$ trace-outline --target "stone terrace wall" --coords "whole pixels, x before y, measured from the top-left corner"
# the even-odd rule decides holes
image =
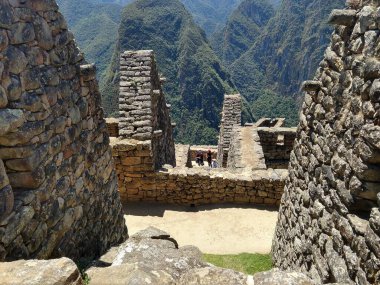
[[[142,201],[168,203],[188,205],[192,204],[233,203],[245,203],[275,205],[279,204],[286,178],[289,173],[285,170],[265,170],[243,173],[239,172],[235,173],[223,169],[208,170],[199,168],[173,167],[167,166],[165,170],[155,171],[150,158],[151,151],[151,145],[145,142],[112,138],[111,143],[119,181],[119,190],[123,203],[134,201]]]
[[[155,61],[153,51],[126,51],[121,55],[120,64],[120,76],[119,109],[120,113],[119,124],[119,132],[121,137],[142,140],[151,140],[152,147],[153,161],[156,169],[160,168],[163,164],[167,163],[175,166],[175,150],[172,125],[169,112],[170,106],[166,104],[165,98],[162,90],[161,83]]]
[[[334,10],[329,21],[336,25],[329,47],[313,81],[306,81],[303,87],[306,93],[289,170],[290,174],[282,200],[273,247],[273,256],[275,265],[284,269],[298,269],[308,274],[318,281],[363,284],[380,284],[380,98],[380,52],[379,48],[380,22],[378,1],[363,1],[359,9]],[[349,1],[353,4],[358,4],[362,1]]]
[[[276,168],[287,169],[289,162],[290,158],[290,154],[293,149],[294,141],[296,137],[296,128],[258,128],[257,131],[260,138],[260,143],[262,147],[264,154],[265,158],[265,162],[268,168]]]
[[[241,97],[239,93],[234,95],[225,95],[223,107],[220,131],[218,145],[218,155],[217,159],[219,165],[225,167],[227,166],[228,152],[230,146],[231,136],[232,130],[235,125],[241,125],[241,112],[242,108],[241,103]]]
[[[0,190],[0,260],[6,260],[24,258],[46,258],[66,255],[73,258],[85,255],[95,255],[103,253],[109,246],[123,240],[126,236],[126,232],[107,132],[100,101],[94,66],[86,65],[82,55],[78,49],[55,2],[46,0],[20,1],[0,0]]]

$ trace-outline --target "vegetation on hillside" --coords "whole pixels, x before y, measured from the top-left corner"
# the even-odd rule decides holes
[[[234,88],[229,78],[209,44],[204,33],[194,22],[190,14],[178,0],[138,0],[124,8],[119,33],[119,38],[112,62],[108,70],[106,83],[102,88],[103,100],[106,112],[110,115],[116,115],[118,106],[118,56],[121,51],[128,50],[151,49],[155,51],[160,72],[168,79],[164,87],[168,101],[173,105],[172,111],[173,119],[177,124],[175,133],[177,142],[213,144],[217,143],[217,136],[221,110],[224,94],[232,92]]]
[[[120,13],[122,6],[113,3],[103,4],[98,4],[93,0],[57,0],[61,13],[64,15],[70,29],[73,33],[78,44],[81,49],[85,54],[87,62],[95,63],[97,68],[100,81],[104,78],[104,74],[114,51],[120,19]],[[112,2],[119,2],[117,1],[109,1]]]
[[[230,269],[252,275],[259,272],[267,271],[272,269],[272,261],[270,255],[256,254],[243,253],[238,255],[222,255],[204,254],[204,260],[207,262],[217,266]]]
[[[250,48],[268,22],[273,16],[275,12],[274,7],[266,0],[244,0],[232,14],[224,28],[213,35],[211,39],[211,43],[215,51],[226,65],[227,66],[237,59]]]
[[[222,29],[225,23],[232,12],[243,0],[181,0],[186,7],[192,14],[197,24],[205,31],[208,36],[219,30]]]
[[[134,0],[58,0],[62,11],[88,61],[96,63],[100,80],[104,106],[108,115],[117,115],[118,73],[119,52],[128,49],[152,49],[156,52],[159,69],[168,80],[164,88],[169,102],[173,105],[172,112],[173,120],[178,124],[175,133],[178,142],[210,144],[217,142],[217,137],[223,94],[237,90],[244,96],[243,117],[244,122],[263,117],[285,117],[289,125],[295,125],[298,119],[298,103],[299,88],[302,81],[312,77],[327,45],[332,27],[327,25],[327,18],[332,9],[344,6],[344,0],[325,1],[321,0],[228,0],[138,0],[126,7],[119,28],[122,6]],[[211,49],[204,32],[194,22],[198,23],[205,28],[212,40],[214,49],[219,56]],[[195,22],[187,9],[193,14]],[[117,41],[118,31],[121,37]]]
[[[244,97],[250,102],[253,115],[257,118],[264,116],[284,116],[293,126],[297,121],[298,108],[297,100],[301,83],[308,78],[312,78],[327,46],[332,29],[326,22],[332,9],[344,6],[344,0],[333,0],[329,1],[319,0],[283,0],[272,18],[260,29],[250,27],[257,14],[246,14],[247,8],[270,0],[245,0],[231,16],[224,29],[225,33],[221,35],[214,35],[214,44],[223,41],[222,58],[228,69],[235,85]],[[253,37],[243,37],[241,31],[247,30],[257,30],[260,33],[255,35],[249,48],[245,51],[245,46],[241,43],[250,43],[247,39]],[[234,28],[236,22],[244,27]],[[231,63],[231,58],[236,60]],[[225,56],[227,54],[234,56]],[[255,9],[251,11],[259,11]]]

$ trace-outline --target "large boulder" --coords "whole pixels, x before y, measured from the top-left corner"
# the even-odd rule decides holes
[[[71,260],[67,258],[60,258],[62,259],[48,260],[27,260],[29,261],[22,260],[11,262],[0,263],[0,283],[3,285],[39,285],[43,284],[56,285],[83,285],[81,275],[75,263]]]
[[[184,273],[194,268],[200,268],[208,266],[202,259],[202,255],[198,248],[190,246],[178,247],[178,243],[166,233],[155,228],[151,227],[134,235],[128,240],[116,248],[112,248],[108,253],[103,256],[86,272],[91,280],[91,285],[116,284],[137,284],[141,285],[148,284],[175,284]]]

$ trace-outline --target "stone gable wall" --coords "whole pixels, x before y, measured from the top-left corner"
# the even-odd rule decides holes
[[[120,64],[120,75],[119,110],[120,114],[119,123],[119,132],[121,137],[140,140],[150,140],[152,145],[153,155],[153,162],[156,169],[167,163],[175,166],[175,151],[173,135],[173,130],[170,115],[170,106],[166,102],[161,85],[161,80],[159,76],[153,52],[148,50],[146,51],[126,51],[121,55]]]
[[[112,245],[123,240],[127,236],[112,158],[106,126],[103,115],[94,66],[86,64],[82,54],[78,49],[62,15],[58,11],[58,7],[54,0],[15,1],[1,0],[0,7],[0,260],[8,260],[24,258],[47,258],[61,256],[76,258],[101,254]]]
[[[265,163],[268,168],[276,168],[287,169],[289,162],[290,158],[290,154],[293,149],[294,141],[296,137],[296,128],[258,128],[257,132],[258,132],[260,143],[262,147],[264,153],[265,159]]]
[[[221,123],[220,130],[218,145],[218,152],[217,161],[220,166],[227,167],[228,151],[230,146],[231,136],[233,129],[234,125],[241,125],[241,112],[242,108],[241,97],[239,93],[234,95],[225,95],[223,106]]]
[[[314,79],[304,83],[303,88],[306,92],[295,143],[290,162],[289,177],[282,200],[273,246],[273,257],[275,265],[283,269],[295,269],[306,273],[321,283],[338,282],[349,284],[380,284],[380,105],[380,54],[379,50],[380,34],[379,1],[347,1],[360,7],[356,10],[350,7],[344,10],[333,10],[329,22],[336,25],[331,41]]]

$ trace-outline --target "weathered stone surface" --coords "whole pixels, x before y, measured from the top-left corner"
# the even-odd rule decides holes
[[[92,256],[101,254],[114,244],[123,241],[127,236],[112,158],[107,131],[100,104],[101,100],[96,79],[96,70],[92,67],[91,72],[80,72],[91,66],[85,62],[82,54],[78,49],[62,15],[58,11],[58,6],[54,0],[21,1],[17,0],[0,0],[0,156],[6,168],[1,167],[0,208],[0,260],[13,260],[21,258],[46,258],[61,256],[76,258],[86,255]]]
[[[92,284],[100,285],[107,284],[135,284],[142,285],[146,284],[175,285],[287,285],[316,285],[316,283],[303,274],[295,272],[283,272],[277,269],[257,274],[253,276],[248,275],[229,269],[219,268],[206,263],[202,261],[202,254],[197,248],[189,246],[179,247],[176,241],[167,233],[155,228],[151,227],[134,235],[127,241],[118,247],[113,248],[103,256],[89,269],[86,272],[90,278]]]
[[[119,133],[122,138],[126,138],[140,140],[150,140],[152,145],[153,163],[154,167],[158,170],[165,164],[169,164],[175,166],[175,150],[172,125],[170,115],[162,89],[156,64],[153,51],[148,50],[146,51],[127,51],[122,54],[120,60],[121,75],[120,82],[120,95],[119,106],[120,116]],[[147,77],[141,77],[140,73],[150,75]],[[135,102],[132,104],[126,104],[126,98],[128,102]],[[160,133],[159,137],[154,134]]]
[[[322,86],[322,84],[318,81],[305,81],[302,86],[302,90],[306,92],[319,91],[319,90]]]
[[[9,109],[0,109],[0,136],[4,135],[7,133],[12,130],[14,131],[24,123],[25,119],[23,112],[21,110]]]
[[[329,22],[331,24],[338,25],[351,26],[355,23],[357,10],[341,10],[335,9],[337,10],[333,10],[331,14],[330,13]]]
[[[35,38],[35,34],[33,26],[31,23],[16,23],[11,26],[11,30],[8,34],[10,39],[10,43],[13,44],[20,44],[30,42],[34,40]]]
[[[155,171],[152,163],[150,143],[131,140],[123,140],[116,138],[111,138],[111,144],[120,186],[119,191],[123,202],[138,201],[156,202],[187,205],[194,204],[236,203],[278,205],[282,194],[285,181],[288,176],[288,171],[284,169],[270,169],[239,171],[234,172],[228,169],[216,168],[218,169],[189,168],[185,166],[171,167],[164,166],[160,171]]]
[[[294,285],[298,284],[307,285],[315,285],[317,284],[305,275],[301,273],[291,272],[282,272],[277,269],[276,269],[266,272],[258,273],[254,275],[254,283],[252,284],[259,285]]]
[[[183,274],[193,268],[199,268],[208,266],[202,260],[202,254],[196,247],[182,247],[178,248],[177,242],[167,233],[154,228],[149,228],[134,235],[128,240],[111,253],[100,259],[100,261],[107,260],[109,267],[93,267],[86,271],[91,279],[91,284],[107,284],[111,275],[115,282],[122,284],[175,284]]]
[[[274,264],[284,270],[299,270],[320,283],[339,282],[346,284],[376,284],[380,282],[379,232],[378,200],[380,171],[379,146],[380,137],[379,120],[376,114],[380,93],[380,79],[377,45],[380,33],[378,22],[379,1],[349,1],[348,6],[357,10],[339,10],[332,13],[331,22],[345,27],[337,26],[332,36],[331,43],[313,81],[318,82],[319,89],[306,89],[305,102],[303,106],[289,169],[290,174],[283,194],[272,250]]]
[[[14,284],[33,285],[47,284],[52,285],[79,285],[83,284],[80,273],[74,262],[67,258],[44,261],[40,260],[29,260],[27,261],[23,260],[5,263],[0,263],[0,274],[1,284],[6,285],[16,285]]]
[[[12,46],[9,46],[5,52],[6,59],[8,60],[4,63],[8,64],[9,71],[15,74],[20,74],[26,68],[27,64],[27,59],[25,55],[21,50],[16,47]]]
[[[218,154],[217,159],[219,167],[227,167],[228,153],[230,146],[232,131],[234,126],[241,126],[241,110],[242,106],[240,93],[234,95],[225,95],[223,106],[221,124],[218,143]]]
[[[248,276],[242,273],[237,272],[229,269],[225,269],[214,267],[207,267],[205,268],[195,269],[191,270],[182,276],[180,280],[177,284],[180,285],[211,285],[215,284],[222,285],[248,285],[255,284],[252,276]],[[275,284],[273,283],[267,283],[270,284]]]

